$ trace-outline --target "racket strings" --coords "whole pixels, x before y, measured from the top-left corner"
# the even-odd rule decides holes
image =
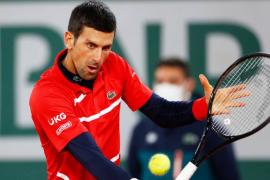
[[[245,131],[249,128],[250,131],[254,126],[257,126],[261,124],[259,123],[258,119],[254,119],[254,120],[247,121],[241,122],[243,121],[240,121],[242,126],[239,127],[239,131],[241,132]],[[246,104],[248,104],[250,106],[256,106],[256,105],[252,99],[253,98],[249,98],[246,100]],[[252,93],[254,94],[258,94],[260,93],[259,89],[255,88],[254,89]],[[252,79],[253,80],[255,77]],[[242,112],[245,113],[247,112]],[[266,96],[265,98],[267,98]],[[241,116],[240,114],[239,116]]]
[[[231,85],[234,85],[239,84],[240,81],[242,84],[246,84],[248,87],[248,85],[255,77],[254,75],[250,77],[253,77],[249,79],[247,79],[243,82],[242,83],[239,77],[243,72],[244,71],[248,71],[254,67],[256,66],[254,65],[259,65],[258,61],[250,61],[247,63],[243,65],[245,66],[241,66],[243,67],[239,69],[242,71],[238,73],[238,76],[235,76],[234,74],[234,79],[237,79],[233,81],[230,78],[231,82],[230,83],[226,83],[223,87],[227,87]],[[233,126],[229,126],[234,129],[235,134],[238,134],[244,131],[249,130],[253,128],[252,126],[253,122],[251,121],[246,121],[248,122],[242,121],[237,121],[233,123],[238,123],[238,125]],[[225,126],[220,126],[220,128],[218,130],[222,132],[228,131],[228,128]],[[228,118],[224,120],[224,124],[228,125],[226,126],[230,125],[230,121],[232,120]],[[244,102],[249,104],[251,103],[249,102]],[[240,114],[238,115],[242,117],[242,115]],[[236,117],[234,118],[238,118],[240,117]],[[230,95],[229,93],[228,98]]]
[[[246,70],[247,67],[253,67],[253,64],[256,64],[256,61],[249,61],[248,63],[244,63],[239,65],[238,67],[234,68],[232,72],[229,74],[225,80],[229,80],[228,82],[224,81],[221,85],[222,88],[228,87],[232,85],[236,84],[235,81],[236,79],[237,81],[239,77],[242,72]]]
[[[220,88],[225,89],[223,88],[228,88],[232,86],[238,85],[240,83],[241,79],[239,77],[246,69],[249,70],[250,68],[247,69],[246,67],[251,64],[253,68],[253,64],[257,64],[256,61],[249,61],[249,62],[245,64],[239,68],[237,69],[240,69],[240,73],[239,71],[234,71],[233,73],[229,74],[229,76],[224,80],[220,86]],[[218,94],[215,98],[215,100],[221,98],[221,96],[224,94]],[[224,102],[225,101],[221,101],[218,105],[222,105]],[[244,85],[247,82],[243,82]],[[227,81],[228,79],[228,83]],[[229,93],[228,95],[230,95]],[[226,100],[225,98],[224,100]]]
[[[236,125],[229,127],[231,128],[231,132],[235,134],[233,135],[238,135],[242,133],[243,132],[252,130],[255,127],[252,127],[257,125],[252,121],[247,121],[241,120],[246,112],[244,110],[243,112],[238,114],[238,116],[234,115],[234,118],[232,119],[237,119],[237,121],[233,122]],[[218,130],[222,132],[224,132],[223,133],[228,131],[228,127],[224,126],[219,126],[222,127]],[[227,123],[227,125],[230,125],[232,118],[228,118],[224,120],[224,123]],[[251,105],[252,102],[247,100],[245,103]],[[247,81],[246,83],[248,83]]]
[[[266,91],[269,89],[270,81],[269,83],[270,70],[269,59],[265,57],[255,57],[241,63],[230,72],[226,76],[223,80],[218,86],[218,90],[216,95],[214,98],[214,102],[212,108],[213,109],[222,111],[224,108],[228,108],[230,112],[227,114],[218,115],[213,117],[213,128],[220,133],[229,136],[236,135],[240,135],[250,131],[262,124],[266,118],[269,113],[269,108],[267,108],[270,101],[270,90]],[[224,107],[224,103],[231,100],[235,94],[240,93],[238,97],[241,97],[241,88],[237,89],[239,85],[244,85],[246,90],[248,90],[252,95],[239,100],[244,103],[245,103],[245,107],[234,108],[228,107]],[[218,91],[233,87],[236,86],[236,91],[233,90],[225,95],[221,93],[219,95]]]
[[[238,123],[240,124],[235,127],[239,127],[236,129],[236,133],[239,134],[242,132],[251,130],[255,127],[259,125],[260,124],[257,124],[252,121],[237,121],[234,123]],[[259,61],[259,58],[257,58],[252,61],[258,63],[253,63],[249,69],[253,69],[254,67],[262,64],[262,61]],[[258,74],[256,73],[257,74],[253,74],[252,78],[248,79],[244,83],[248,85],[256,78],[257,78]],[[247,86],[247,88],[253,91],[252,94],[253,94],[257,95],[259,92],[257,88],[250,88],[250,86]],[[244,111],[239,111],[239,112],[238,116],[243,117],[247,113],[247,109]],[[252,98],[247,98],[245,102],[247,104],[252,104]],[[255,90],[257,92],[254,92]]]
[[[225,118],[227,116],[224,116],[224,119],[223,121],[217,121],[217,123],[223,123],[227,125],[229,125],[231,122],[230,123],[231,119],[227,118]],[[219,132],[223,132],[227,131],[227,127],[225,126],[221,126],[223,125],[218,124],[219,126],[217,128]],[[244,127],[246,130],[249,126],[246,124],[241,122],[243,121],[238,121],[238,123],[242,123],[243,124],[239,127]],[[231,126],[231,128],[233,128],[236,126]],[[241,129],[238,130],[241,132]]]
[[[238,127],[235,131],[237,132],[234,132],[238,134],[242,132],[251,130],[258,125],[260,124],[253,121],[238,121],[234,123],[238,123],[241,124],[236,127]],[[253,99],[248,98],[245,103],[251,105],[254,101],[255,100],[251,101]],[[258,92],[253,92],[255,91],[251,92],[254,94],[258,94],[260,93],[256,87],[253,87],[253,89]],[[250,78],[248,82],[246,82],[247,84],[252,81],[253,81],[255,77],[254,76],[251,80]],[[243,111],[241,115],[240,113],[239,116],[242,117],[244,117],[245,114],[242,114],[245,113],[247,113]],[[239,118],[239,117],[235,117],[238,118]],[[224,127],[223,130],[225,129]]]
[[[224,79],[224,80],[220,86],[223,89],[228,88],[232,86],[238,85],[240,82],[241,81],[239,77],[242,72],[245,71],[247,66],[251,63],[251,64],[255,64],[256,62],[249,61],[249,62],[243,65],[243,67],[239,66],[236,70],[236,67],[233,72],[228,75],[226,79]],[[220,91],[218,89],[216,96],[214,100],[218,101],[220,103],[216,104],[215,103],[215,108],[218,109],[222,109],[224,103],[230,96],[230,94],[226,94],[227,96],[228,97],[224,97],[224,94],[218,92]],[[239,71],[236,71],[240,69],[240,73]],[[245,84],[245,82],[242,83]],[[223,98],[223,100],[220,99]]]
[[[234,124],[234,126],[230,126],[230,130],[228,127],[224,126],[225,125],[227,125],[227,126],[231,125],[233,118],[229,118],[225,116],[224,115],[223,121],[219,120],[215,123],[218,123],[214,126],[217,126],[218,131],[224,133],[222,134],[226,133],[224,132],[229,133],[228,131],[230,131],[230,133],[235,132],[237,135],[240,132],[242,132],[242,128],[247,129],[248,129],[249,125],[245,123],[242,123],[242,121],[234,122],[235,123],[241,124],[241,127],[240,125]],[[235,129],[239,126],[241,128],[239,129]],[[222,123],[224,123],[224,125],[223,125]],[[235,118],[237,118],[236,116]]]

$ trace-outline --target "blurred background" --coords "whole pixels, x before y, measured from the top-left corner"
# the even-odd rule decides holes
[[[126,59],[145,83],[151,86],[154,66],[160,58],[168,56],[179,56],[188,60],[193,75],[198,82],[198,73],[205,73],[214,84],[220,74],[233,62],[242,55],[260,51],[270,53],[270,30],[269,17],[270,1],[254,0],[224,1],[204,0],[145,1],[105,0],[117,17],[118,27],[113,49]],[[51,65],[57,52],[63,48],[63,33],[67,28],[68,20],[72,9],[82,1],[56,0],[20,0],[0,0],[0,104],[0,179],[46,179],[46,167],[43,152],[41,147],[31,119],[28,103],[29,96],[34,83],[38,80],[40,74]],[[270,179],[270,148],[269,144],[270,132],[270,127],[267,127],[253,136],[235,143],[235,149],[242,179],[246,180],[257,179]],[[140,115],[132,112],[123,103],[121,115],[121,148],[122,158],[124,163],[127,154],[131,131]],[[203,91],[198,83],[196,92]]]

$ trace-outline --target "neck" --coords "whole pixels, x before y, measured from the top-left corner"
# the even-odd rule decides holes
[[[73,83],[75,83],[81,86],[83,86],[87,88],[92,89],[93,87],[94,80],[84,80],[77,74],[76,73],[75,67],[71,58],[68,58],[71,56],[67,54],[69,53],[65,54],[58,59],[58,66],[63,74],[67,79]]]
[[[63,66],[70,72],[74,74],[77,74],[74,63],[73,63],[70,53],[68,52],[65,58],[62,62]]]

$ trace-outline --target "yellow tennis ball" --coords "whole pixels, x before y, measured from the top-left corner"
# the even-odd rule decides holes
[[[148,166],[149,169],[151,173],[157,176],[162,176],[164,175],[169,171],[170,167],[170,160],[167,155],[159,153],[154,155],[153,155],[149,161]]]

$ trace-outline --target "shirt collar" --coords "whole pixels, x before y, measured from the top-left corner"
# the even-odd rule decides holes
[[[69,74],[70,77],[67,77],[66,78],[66,74],[63,73],[59,66],[59,61],[63,60],[67,53],[67,49],[65,49],[61,51],[56,55],[52,69],[55,80],[62,83],[66,86],[74,91],[78,92],[79,91],[83,93],[87,93],[91,91],[91,89],[86,87],[82,86],[74,81],[73,79],[71,80],[70,78],[72,75],[72,73]]]

